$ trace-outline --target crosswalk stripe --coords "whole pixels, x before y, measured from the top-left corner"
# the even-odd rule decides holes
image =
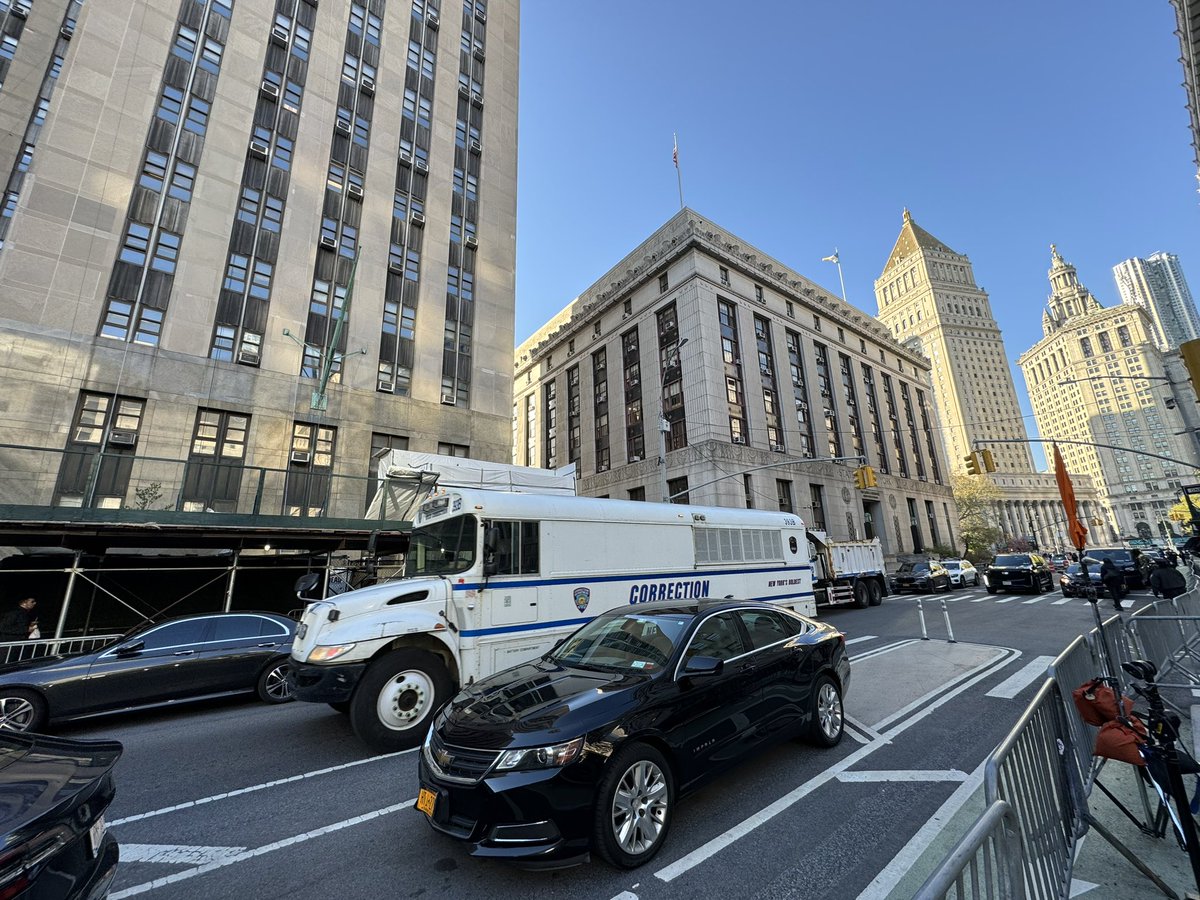
[[[1045,598],[1040,595],[1035,597],[1028,600],[1023,601],[1023,605],[1027,605],[1040,602]]]
[[[1069,602],[1074,598],[1070,597],[1063,597],[1063,598],[1053,601],[1051,605],[1061,605]]]
[[[1013,596],[1010,596],[1003,599],[997,600],[997,604],[1009,603],[1014,601],[1017,598]]]

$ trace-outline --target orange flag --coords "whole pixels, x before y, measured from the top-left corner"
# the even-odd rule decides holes
[[[1078,519],[1073,485],[1058,448],[1054,444],[1054,460],[1056,481],[1065,510],[1069,536],[1073,545],[1080,551],[1084,550],[1088,533],[1086,526]]]

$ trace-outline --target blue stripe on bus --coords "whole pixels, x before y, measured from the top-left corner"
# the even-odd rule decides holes
[[[460,632],[461,638],[488,636],[532,631],[569,626],[577,626],[590,621],[596,617],[581,617],[574,619],[542,622],[478,629],[465,629]],[[737,598],[741,600],[759,600],[767,602],[799,598],[811,598],[815,596],[812,592],[778,596],[751,598]],[[630,604],[628,608],[635,611],[639,608],[639,604]]]
[[[811,571],[811,565],[799,566],[727,570],[691,571],[668,573],[644,573],[629,575],[595,576],[580,576],[563,578],[492,582],[492,589],[560,585],[572,585],[626,581],[653,581],[669,579],[694,578],[711,578],[717,576],[775,573],[785,574],[791,572]],[[459,583],[452,586],[455,591],[484,589],[489,584],[485,582],[464,584]]]

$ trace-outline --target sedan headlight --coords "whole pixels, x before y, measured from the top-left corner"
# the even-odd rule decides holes
[[[508,750],[501,755],[495,766],[495,771],[507,771],[528,770],[563,767],[578,758],[581,753],[584,739],[580,737],[570,741],[550,746]]]
[[[307,659],[308,662],[321,662],[333,660],[347,653],[355,647],[356,643],[347,643],[349,644],[317,646],[313,648],[310,652]]]

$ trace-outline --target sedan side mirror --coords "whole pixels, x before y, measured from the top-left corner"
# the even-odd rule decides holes
[[[116,655],[121,656],[125,656],[140,652],[144,649],[145,645],[144,640],[138,640],[116,648]]]
[[[712,657],[702,656],[693,656],[686,662],[680,676],[700,677],[721,675],[723,669],[723,660]]]

